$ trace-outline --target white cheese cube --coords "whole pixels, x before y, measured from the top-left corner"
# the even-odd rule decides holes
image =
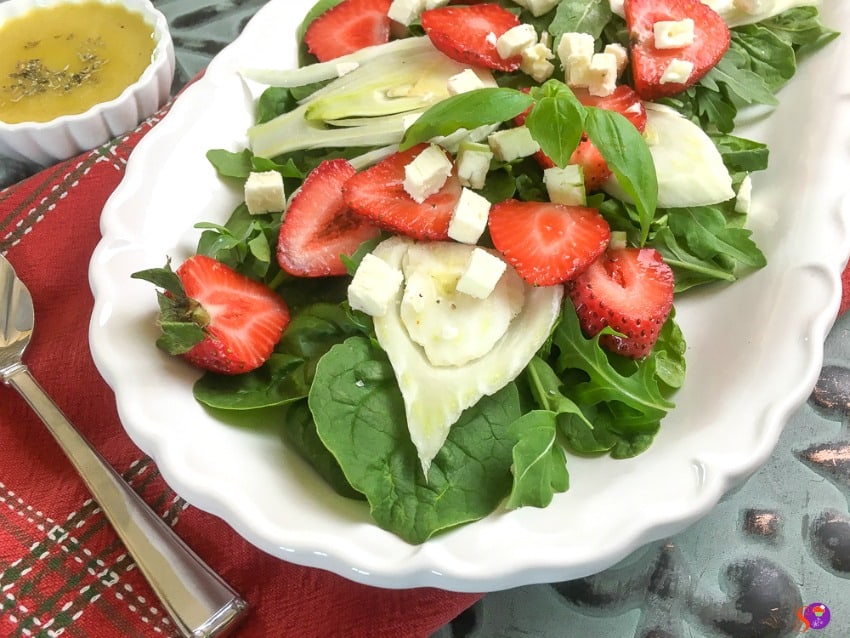
[[[585,58],[589,61],[594,52],[594,39],[592,35],[587,33],[571,32],[567,32],[562,35],[557,47],[557,53],[562,65],[566,69],[569,64],[569,59],[573,56],[577,56]]]
[[[590,73],[590,66],[592,57],[586,57],[582,55],[570,55],[565,66],[565,81],[571,88],[588,88],[590,81],[589,75]]]
[[[524,49],[538,43],[538,38],[537,33],[532,24],[522,23],[509,29],[498,38],[496,44],[496,48],[499,55],[503,60],[509,58],[519,55]]]
[[[749,174],[744,177],[737,192],[734,210],[739,213],[747,213],[750,211],[752,195],[752,181]]]
[[[529,10],[532,15],[536,17],[549,12],[561,1],[559,0],[514,0],[515,3]]]
[[[562,168],[558,167],[551,167],[544,170],[544,183],[551,201],[560,204],[582,206],[586,205],[586,194],[582,167],[571,164]]]
[[[448,78],[447,83],[447,91],[450,95],[454,95],[485,87],[484,83],[478,75],[471,69],[468,68]]]
[[[618,75],[617,68],[617,61],[615,55],[610,53],[597,53],[592,56],[587,73],[588,90],[591,95],[603,97],[610,95],[614,92]]]
[[[521,60],[520,70],[532,77],[535,81],[542,83],[550,77],[554,71],[554,65],[549,61],[555,56],[547,46],[542,43],[537,43],[521,51],[522,61]]]
[[[359,63],[355,62],[341,62],[336,64],[337,76],[341,77],[354,70],[359,67]]]
[[[624,8],[625,0],[609,0],[610,10],[615,14],[622,18],[625,18],[625,12]]]
[[[621,75],[628,62],[628,53],[625,47],[618,43],[609,43],[604,47],[603,52],[613,54],[617,61],[617,70],[618,76]]]
[[[440,190],[453,170],[453,164],[441,147],[431,144],[421,152],[409,163],[405,167],[405,176],[403,182],[404,189],[416,203],[421,203],[428,197]]]
[[[483,188],[493,155],[489,146],[481,144],[461,144],[457,156],[457,169],[459,180],[463,186],[478,189]]]
[[[533,138],[527,127],[522,126],[497,131],[488,135],[488,143],[496,158],[502,161],[509,162],[519,158],[530,156],[539,150],[539,145]]]
[[[368,252],[363,258],[354,275],[347,291],[348,301],[352,309],[359,310],[375,317],[382,317],[386,314],[403,281],[403,275],[402,271],[391,266],[382,259]]]
[[[488,199],[469,189],[464,187],[452,215],[449,225],[448,236],[458,242],[469,244],[476,244],[486,228],[491,204]]]
[[[283,211],[286,206],[286,199],[282,175],[276,171],[266,171],[264,172],[250,172],[244,186],[244,199],[250,214],[260,214]]]
[[[654,44],[656,49],[675,49],[690,46],[694,41],[694,21],[690,18],[686,18],[681,20],[660,20],[655,22],[653,26],[654,36]]]
[[[686,83],[694,69],[694,64],[690,61],[673,58],[664,71],[660,79],[660,84],[671,83]]]
[[[492,293],[505,270],[507,265],[501,258],[481,248],[475,248],[472,252],[466,266],[457,283],[456,291],[481,299],[485,299]]]
[[[425,0],[392,0],[389,8],[387,14],[390,19],[403,25],[408,26],[417,20],[426,7]]]

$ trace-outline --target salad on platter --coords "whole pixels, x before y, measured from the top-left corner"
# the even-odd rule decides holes
[[[225,224],[204,222],[195,255],[180,263],[134,273],[160,287],[159,347],[206,371],[193,387],[194,398],[213,411],[274,412],[282,436],[340,495],[366,501],[376,524],[414,545],[503,508],[544,507],[569,487],[568,456],[631,458],[649,449],[686,378],[686,336],[676,323],[675,301],[700,289],[731,285],[767,263],[746,224],[752,193],[751,174],[768,167],[768,147],[734,134],[739,111],[776,106],[776,94],[795,74],[799,57],[816,51],[838,35],[823,25],[812,1],[770,0],[511,0],[464,4],[425,0],[320,0],[299,27],[299,68],[241,68],[245,82],[263,86],[245,150],[210,149],[206,156],[222,179],[238,185],[245,197]]]

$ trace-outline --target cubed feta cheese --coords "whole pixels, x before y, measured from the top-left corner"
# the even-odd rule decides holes
[[[489,146],[482,144],[460,144],[457,156],[457,170],[459,179],[462,185],[470,188],[479,189],[483,188],[493,155]]]
[[[567,32],[562,35],[557,47],[557,54],[564,68],[567,68],[570,57],[577,56],[585,58],[589,61],[594,52],[594,39],[592,35],[587,33],[571,32]]]
[[[417,203],[421,203],[431,195],[440,190],[453,170],[453,164],[444,151],[439,146],[432,144],[421,152],[409,163],[405,167],[405,176],[403,182],[403,188]]]
[[[468,68],[448,78],[447,83],[447,92],[451,95],[455,95],[477,89],[483,88],[485,85],[479,76],[471,69]]]
[[[349,305],[353,309],[362,311],[372,316],[379,317],[384,316],[389,309],[390,304],[397,293],[403,281],[403,274],[401,270],[394,268],[382,259],[369,253],[364,256],[353,277],[347,292]]]
[[[464,187],[455,207],[449,224],[448,237],[462,243],[476,244],[486,228],[490,207],[489,200],[468,188]]]
[[[592,57],[587,73],[587,78],[588,90],[591,95],[603,97],[607,96],[613,93],[616,87],[616,81],[618,76],[617,67],[617,61],[615,55],[610,53],[595,53]]]
[[[544,170],[544,181],[549,197],[552,202],[568,205],[577,205],[584,206],[586,202],[586,194],[582,167],[571,164],[562,168],[558,167],[552,167]]]
[[[260,214],[284,211],[286,204],[286,199],[282,175],[276,171],[267,171],[263,172],[250,172],[244,186],[244,197],[246,205],[250,214]]]
[[[488,143],[496,158],[502,161],[508,162],[522,157],[526,157],[534,154],[540,149],[539,145],[533,138],[527,127],[523,126],[500,130],[490,134],[488,137]]]
[[[568,85],[573,88],[588,88],[590,80],[589,77],[591,59],[582,55],[573,55],[569,57],[565,66],[565,80]]]
[[[628,62],[628,53],[625,47],[618,43],[609,43],[604,47],[603,52],[613,54],[617,61],[617,70],[618,76],[623,72]]]
[[[408,26],[417,20],[426,7],[426,0],[392,0],[389,8],[387,14],[390,19],[403,25]]]
[[[615,14],[622,18],[626,17],[624,8],[625,0],[609,0],[610,10]]]
[[[656,49],[673,49],[682,48],[693,44],[694,40],[694,21],[690,18],[685,18],[681,20],[660,20],[655,22],[653,26],[654,34],[654,44]]]
[[[521,51],[522,61],[521,60],[520,70],[532,77],[535,81],[542,83],[550,77],[554,71],[554,65],[549,61],[555,56],[547,46],[539,42]]]
[[[552,10],[561,0],[514,0],[515,3],[529,10],[529,11],[535,17],[540,16]]]
[[[503,59],[509,58],[519,55],[524,49],[538,43],[538,38],[537,33],[532,24],[522,23],[509,29],[497,38],[496,47],[499,56]]]
[[[507,265],[501,258],[481,248],[475,248],[471,253],[467,264],[457,283],[456,290],[480,299],[484,299],[492,293],[505,270]]]
[[[690,61],[673,58],[664,71],[660,79],[660,84],[671,83],[686,83],[694,69],[694,64]]]
[[[750,211],[752,195],[752,181],[749,174],[744,177],[737,192],[734,210],[739,213],[747,213]]]

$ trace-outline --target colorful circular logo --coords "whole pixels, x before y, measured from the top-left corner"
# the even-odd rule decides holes
[[[802,611],[802,618],[808,625],[808,629],[823,629],[829,624],[831,616],[829,608],[823,603],[818,602],[807,605]]]

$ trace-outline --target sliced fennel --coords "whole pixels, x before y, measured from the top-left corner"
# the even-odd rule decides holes
[[[486,300],[480,300],[480,308],[471,315],[479,326],[489,321],[487,307],[497,305],[497,316],[520,305],[520,309],[488,352],[461,365],[436,365],[431,362],[423,347],[412,340],[401,310],[403,290],[398,291],[395,301],[385,316],[373,319],[378,343],[389,357],[404,400],[407,425],[426,478],[432,460],[443,445],[451,427],[458,419],[463,411],[476,403],[485,395],[492,395],[518,376],[549,336],[560,310],[564,286],[531,286],[506,271],[496,288]],[[455,259],[444,259],[443,248],[451,245],[451,250],[474,249],[467,245],[437,242],[418,244],[407,238],[396,236],[381,242],[372,253],[397,269],[403,269],[410,248],[415,246],[434,251],[433,259],[425,259],[420,253],[417,257],[422,264],[435,271],[435,276],[444,281],[459,277],[459,272],[447,272],[451,267],[463,269]],[[445,321],[439,332],[458,330],[461,335],[460,327]],[[463,332],[466,338],[474,338],[474,326],[465,326]],[[470,315],[467,307],[457,322],[469,322]],[[439,316],[425,322],[433,328]],[[516,294],[523,298],[517,305]],[[450,340],[452,333],[444,334]]]
[[[644,134],[655,165],[658,183],[657,207],[669,208],[708,205],[726,201],[735,196],[729,173],[716,146],[702,129],[673,109],[663,105],[646,102],[647,122]],[[631,201],[617,181],[613,176],[604,183],[603,188],[609,195],[624,201]]]
[[[250,128],[247,135],[251,149],[256,156],[268,158],[298,150],[325,147],[383,146],[400,142],[410,118],[449,96],[447,86],[449,78],[468,68],[450,59],[435,49],[426,37],[412,39],[415,45],[404,48],[395,45],[395,41],[369,49],[375,49],[353,70],[335,79],[303,100],[295,109],[274,119]],[[486,86],[495,86],[495,81],[488,70],[475,69]],[[254,79],[261,75],[245,73],[247,77]],[[302,77],[312,79],[317,76],[308,74]],[[315,64],[298,70],[309,69]]]

